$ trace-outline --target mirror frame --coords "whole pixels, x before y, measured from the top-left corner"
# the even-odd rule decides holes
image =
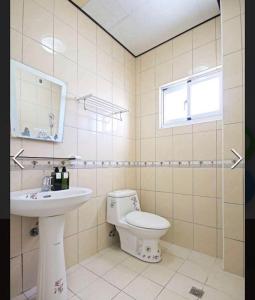
[[[12,137],[29,139],[42,141],[53,142],[63,142],[64,128],[65,110],[67,90],[67,86],[66,83],[52,76],[46,74],[27,65],[21,63],[12,59],[11,60],[10,81],[11,81],[10,85],[11,91],[10,99],[11,117],[11,135]],[[58,132],[58,137],[56,140],[52,139],[41,138],[26,136],[22,135],[21,132],[17,132],[14,128],[18,128],[18,121],[16,92],[16,69],[18,68],[27,71],[32,74],[36,75],[49,81],[57,84],[61,86],[61,92],[60,109],[59,113]]]

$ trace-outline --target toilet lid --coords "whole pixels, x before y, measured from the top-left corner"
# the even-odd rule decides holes
[[[170,224],[166,219],[154,214],[145,212],[138,211],[134,211],[129,213],[126,215],[126,221],[131,225],[138,227],[149,229],[165,229],[170,227]]]

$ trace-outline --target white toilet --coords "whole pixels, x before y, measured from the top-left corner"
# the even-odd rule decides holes
[[[107,222],[111,224],[115,225],[120,237],[121,249],[130,254],[146,262],[159,262],[161,259],[161,251],[159,245],[159,239],[166,233],[170,226],[170,223],[166,219],[154,214],[141,211],[138,197],[136,191],[132,190],[118,190],[118,191],[109,192],[107,200]]]

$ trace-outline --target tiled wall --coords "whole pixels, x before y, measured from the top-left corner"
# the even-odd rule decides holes
[[[244,37],[244,4],[245,0],[221,0],[222,10],[222,23],[223,45],[223,65],[224,69],[223,78],[224,108],[224,124],[223,128],[224,142],[224,160],[229,159],[237,159],[230,150],[234,148],[241,156],[244,155],[245,138],[244,133]],[[239,168],[233,169],[224,168],[224,270],[244,276],[244,168]]]
[[[18,139],[11,139],[11,155],[15,154],[21,148],[25,149],[23,155],[32,156],[45,156],[66,157],[71,154],[81,155],[84,160],[135,160],[135,59],[108,35],[91,21],[67,0],[11,0],[11,57],[16,60],[48,74],[68,82],[68,93],[65,118],[64,143],[53,143]],[[65,238],[64,242],[67,268],[112,243],[112,239],[108,236],[111,226],[106,223],[106,193],[111,190],[123,188],[136,188],[135,168],[95,168],[91,169],[70,169],[71,185],[90,187],[93,191],[93,200],[66,215]],[[36,273],[38,254],[38,237],[31,237],[28,231],[36,225],[37,219],[15,216],[11,216],[11,292],[13,296],[36,285]],[[129,109],[129,113],[125,115],[123,122],[103,119],[91,113],[84,112],[82,104],[78,104],[74,97],[85,95],[91,93]],[[11,171],[11,191],[22,189],[34,188],[40,186],[42,177],[51,171],[35,170]],[[57,38],[64,43],[65,48],[61,50],[56,43],[54,50],[42,44],[47,36]]]
[[[136,159],[143,161],[166,161],[170,160],[179,161],[209,160],[222,161],[222,136],[221,121],[164,129],[159,129],[159,87],[163,84],[170,82],[221,64],[221,39],[220,16],[160,46],[136,59]],[[171,223],[171,227],[164,239],[179,245],[197,250],[210,255],[222,257],[222,212],[221,167],[191,167],[157,167],[153,166],[137,168],[138,187],[141,199],[142,209],[149,212],[156,213],[168,219]]]

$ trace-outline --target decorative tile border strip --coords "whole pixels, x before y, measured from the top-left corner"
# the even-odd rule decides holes
[[[215,160],[196,160],[174,161],[113,161],[109,160],[105,161],[81,160],[66,161],[54,159],[41,159],[39,160],[27,159],[20,160],[25,170],[52,170],[56,166],[60,166],[64,165],[70,169],[83,169],[106,168],[135,168],[139,167],[144,168],[149,168],[153,167],[158,168],[162,167],[167,168],[218,168],[222,167],[223,162]],[[230,168],[237,161],[233,160],[224,160],[224,168]],[[11,163],[10,170],[19,170],[19,168],[11,159]],[[236,168],[243,168],[245,164],[244,161],[241,161]]]

